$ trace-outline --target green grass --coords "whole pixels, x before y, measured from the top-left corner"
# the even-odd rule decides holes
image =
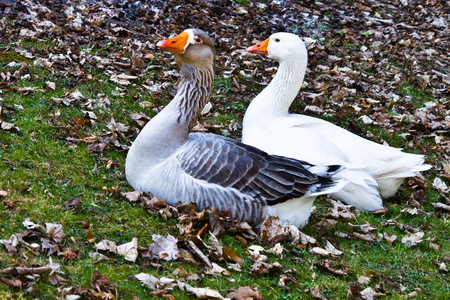
[[[128,276],[142,272],[150,273],[158,277],[172,277],[175,269],[181,267],[192,273],[201,272],[204,268],[177,261],[162,262],[159,270],[140,258],[134,263],[127,262],[121,257],[107,253],[109,260],[94,265],[88,253],[95,252],[93,243],[87,242],[85,225],[87,221],[97,241],[107,239],[123,244],[138,236],[140,246],[146,247],[152,243],[151,234],[178,234],[175,220],[154,216],[139,205],[129,203],[112,191],[132,191],[123,176],[126,151],[108,146],[103,153],[89,152],[86,143],[70,143],[64,138],[71,134],[77,138],[103,134],[107,130],[106,123],[112,119],[128,125],[132,123],[129,113],[142,112],[153,117],[154,112],[139,105],[141,101],[153,101],[150,95],[137,85],[124,89],[123,96],[113,96],[116,87],[101,70],[90,70],[95,80],[83,81],[71,76],[63,77],[30,65],[30,73],[36,80],[19,80],[14,87],[38,87],[36,91],[25,94],[10,90],[2,94],[6,106],[22,105],[23,109],[8,110],[1,118],[20,127],[21,135],[0,130],[0,188],[10,194],[1,201],[17,201],[13,208],[1,206],[0,239],[7,239],[11,234],[25,231],[22,222],[27,218],[42,225],[46,222],[61,222],[66,235],[59,249],[77,251],[80,255],[73,261],[65,261],[53,254],[52,261],[60,264],[70,285],[90,288],[90,281],[94,269],[106,275],[122,299],[150,299],[149,290]],[[355,282],[360,275],[377,276],[367,286],[373,287],[379,282],[389,299],[400,299],[402,295],[420,289],[417,299],[443,299],[449,295],[448,273],[440,273],[433,260],[441,260],[450,254],[449,214],[437,215],[430,203],[439,200],[439,194],[428,186],[424,194],[426,200],[423,204],[425,213],[413,216],[401,211],[413,190],[404,186],[392,200],[386,202],[388,213],[380,215],[360,212],[353,224],[369,223],[379,228],[378,233],[400,236],[391,246],[382,240],[375,242],[365,242],[355,238],[347,239],[337,236],[336,231],[353,232],[346,220],[339,220],[336,229],[323,229],[317,225],[322,213],[326,213],[330,205],[322,198],[316,202],[318,211],[302,231],[316,238],[322,247],[327,239],[344,251],[344,256],[330,259],[335,267],[346,266],[351,272],[345,276],[337,276],[316,267],[325,260],[303,249],[288,249],[281,259],[269,254],[269,262],[279,261],[285,270],[293,268],[297,270],[293,275],[298,284],[288,283],[290,294],[277,286],[279,275],[249,276],[249,271],[253,262],[247,257],[246,248],[235,236],[228,234],[218,237],[222,244],[231,247],[244,261],[241,272],[230,270],[231,276],[208,277],[203,275],[200,282],[190,283],[194,286],[216,288],[226,295],[228,289],[247,285],[257,287],[266,299],[312,299],[303,290],[321,285],[320,293],[331,299],[346,299],[349,282]],[[208,118],[208,122],[227,125],[246,107],[246,102],[233,102],[232,80],[218,77],[215,88],[221,92],[213,97],[217,114]],[[83,100],[69,106],[55,104],[51,97],[61,97],[78,89],[88,99],[97,99],[97,94],[106,94],[111,102],[111,107],[98,107],[94,109],[98,119],[95,124],[77,127],[72,118],[83,118]],[[47,273],[39,280],[31,294],[13,290],[0,282],[0,298],[25,299],[54,299],[58,297],[57,288],[50,284]],[[433,242],[442,246],[439,251],[433,250],[427,241],[409,249],[400,242],[405,233],[395,226],[382,227],[382,223],[389,219],[416,227],[429,224],[424,238],[434,238]],[[17,255],[9,257],[4,247],[0,245],[0,269],[16,265],[14,261],[24,264],[46,265],[50,260],[44,253],[35,254],[21,246]],[[355,122],[363,130],[369,130],[393,146],[405,146],[405,140],[383,128]],[[414,105],[423,104],[419,88],[403,87],[401,92],[412,97]],[[79,209],[70,212],[63,203],[73,198],[79,199],[82,203]],[[56,91],[44,90],[44,83],[49,80],[56,83]],[[176,288],[172,293],[176,299],[194,299],[183,294]],[[345,127],[353,116],[348,116],[349,120],[332,118],[333,122]],[[161,99],[154,106],[162,105],[167,99]],[[400,284],[406,288],[405,292],[400,292]],[[29,47],[41,47],[30,42]],[[433,178],[435,174],[432,170],[428,177]],[[255,84],[252,88],[256,91],[260,88]]]

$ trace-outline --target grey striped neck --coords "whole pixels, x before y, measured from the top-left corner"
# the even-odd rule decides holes
[[[213,68],[197,68],[188,64],[184,64],[180,66],[183,76],[180,82],[177,94],[171,102],[175,105],[179,115],[177,122],[181,125],[187,126],[189,132],[192,129],[203,108],[206,104],[210,96],[213,85],[214,76],[214,72]]]

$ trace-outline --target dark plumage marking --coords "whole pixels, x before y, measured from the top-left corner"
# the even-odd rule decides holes
[[[190,134],[191,143],[187,143],[190,149],[183,149],[179,155],[178,159],[184,171],[195,178],[201,180],[227,188],[231,187],[255,199],[264,200],[267,205],[275,205],[304,195],[310,190],[315,191],[336,185],[331,179],[311,173],[307,168],[313,166],[306,162],[304,166],[300,161],[280,156],[270,155],[254,147],[249,146],[235,140],[211,134]],[[341,166],[329,166],[330,175],[339,170]],[[249,208],[253,208],[254,203],[251,203]],[[213,201],[222,201],[220,198]]]

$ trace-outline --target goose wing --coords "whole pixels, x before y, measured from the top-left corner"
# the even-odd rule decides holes
[[[311,189],[316,185],[333,185],[333,181],[329,178],[318,176],[307,169],[313,166],[305,162],[278,156],[272,156],[256,148],[228,138],[211,134],[190,134],[190,141],[183,150],[176,156],[182,170],[193,178],[223,187],[236,189],[245,194],[257,199],[264,199],[268,205],[272,205],[305,195]],[[337,172],[341,166],[330,166],[332,172]]]

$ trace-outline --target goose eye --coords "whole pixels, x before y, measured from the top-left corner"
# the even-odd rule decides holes
[[[279,43],[277,42],[280,42],[280,40],[281,39],[277,38],[276,37],[275,42]]]
[[[202,43],[202,39],[198,37],[196,37],[195,40],[195,42],[200,43]]]

